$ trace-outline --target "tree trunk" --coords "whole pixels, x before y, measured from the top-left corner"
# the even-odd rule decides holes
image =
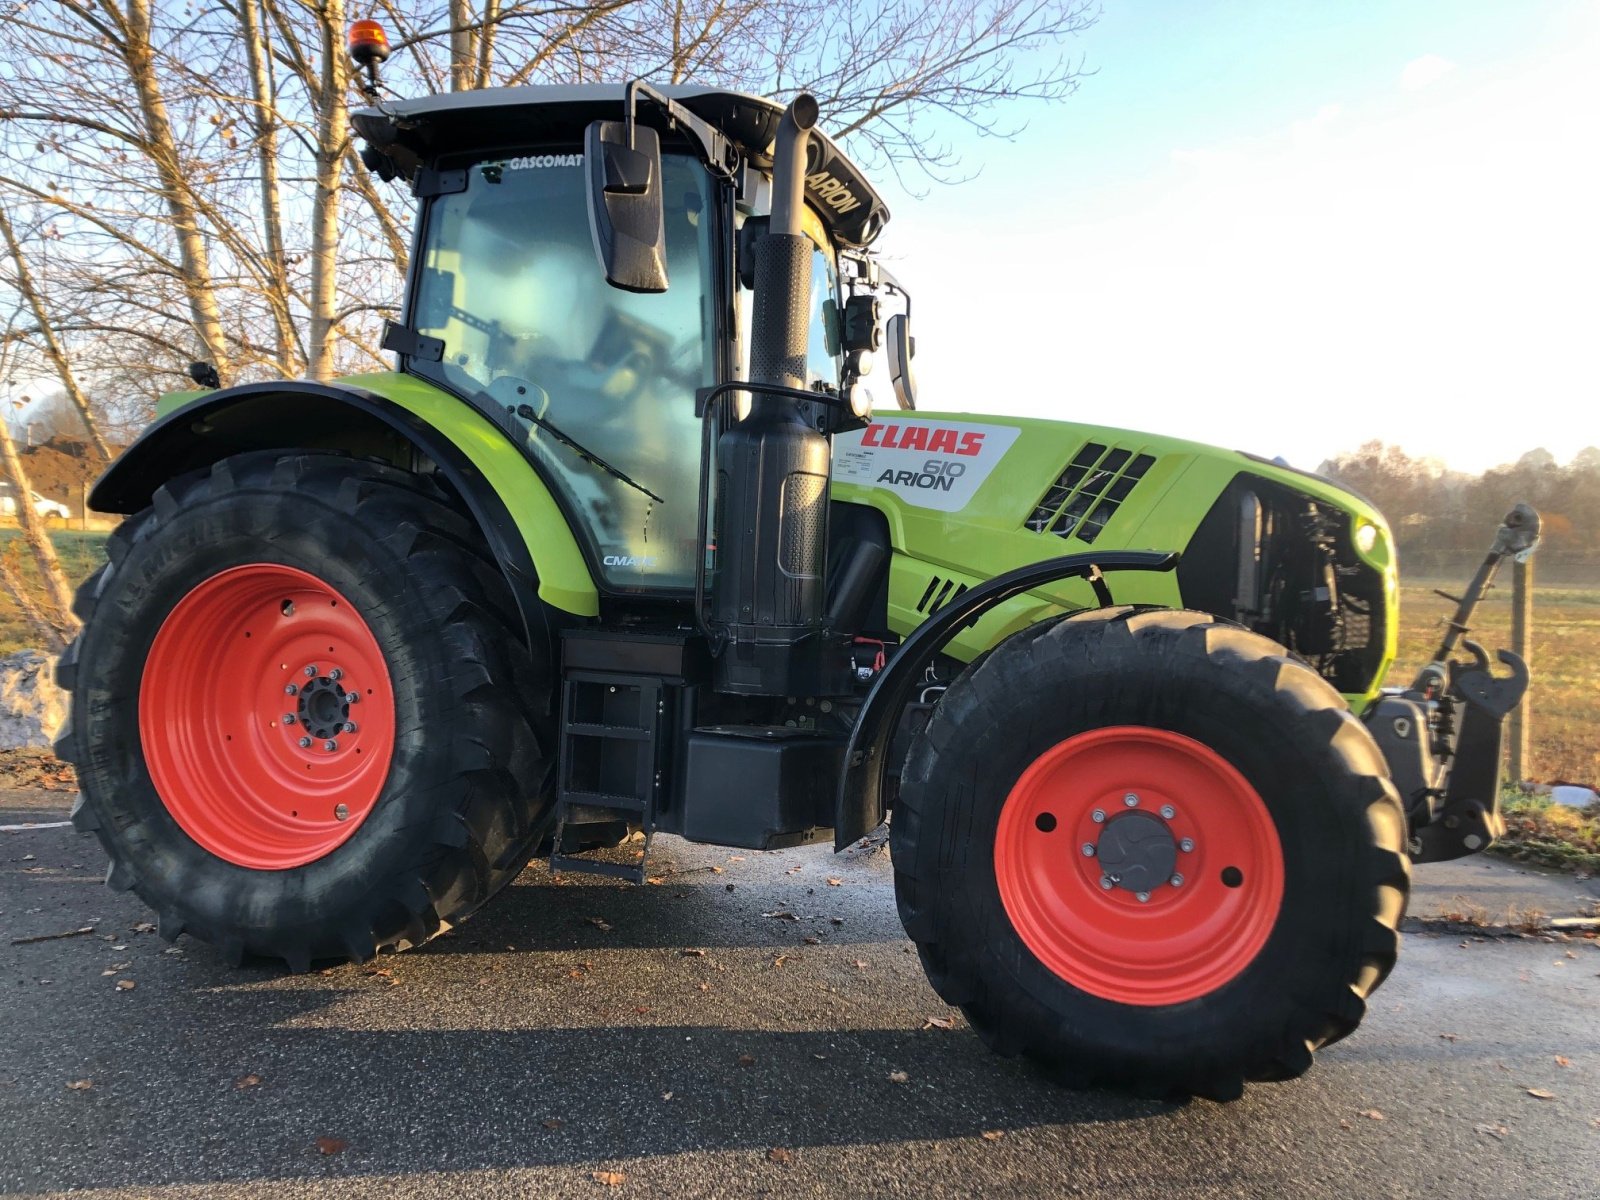
[[[42,518],[33,507],[31,485],[15,446],[8,422],[0,418],[0,456],[14,492],[18,519],[25,538],[36,562],[48,604],[41,607],[56,631],[59,644],[51,647],[52,652],[59,651],[81,626],[72,612],[72,590],[65,577]]]
[[[0,233],[15,264],[16,287],[36,318],[40,340],[69,400],[80,416],[90,441],[103,462],[110,463],[111,453],[99,430],[86,395],[78,383],[30,272],[6,211],[0,205]]]
[[[450,33],[450,72],[451,92],[470,90],[477,86],[475,80],[477,72],[477,36],[474,26],[478,19],[471,0],[450,0],[449,11]]]
[[[344,157],[349,139],[347,110],[345,103],[348,75],[345,47],[345,17],[343,0],[323,0],[319,9],[321,51],[317,98],[316,187],[313,202],[311,240],[310,337],[308,373],[314,379],[327,379],[334,373],[338,269],[338,228]]]
[[[239,15],[246,46],[255,109],[254,130],[259,171],[265,257],[270,275],[269,304],[273,318],[277,364],[286,377],[299,373],[300,361],[294,333],[282,225],[277,140],[278,118],[269,47],[257,0],[240,0]]]
[[[159,71],[151,41],[151,20],[148,0],[127,0],[124,56],[139,99],[149,153],[155,167],[179,247],[185,287],[194,327],[208,358],[225,381],[229,373],[229,357],[205,240],[202,234],[196,206],[189,190],[160,81]]]

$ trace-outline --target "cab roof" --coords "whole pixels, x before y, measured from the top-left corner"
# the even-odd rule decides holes
[[[581,146],[584,129],[592,120],[623,118],[625,84],[603,83],[492,88],[421,96],[361,110],[351,115],[357,133],[394,165],[395,173],[412,180],[421,167],[442,156],[481,149],[562,143]],[[862,173],[825,134],[813,133],[808,160],[807,196],[835,238],[860,247],[871,242],[888,222],[889,210]],[[770,168],[772,143],[785,106],[771,99],[699,85],[666,85],[654,88],[715,127],[757,168]],[[640,97],[635,119],[658,129],[667,129],[667,117],[660,106]]]

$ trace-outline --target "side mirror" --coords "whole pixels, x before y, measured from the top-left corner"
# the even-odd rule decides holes
[[[904,314],[895,314],[887,321],[887,353],[890,378],[897,405],[904,410],[914,410],[916,406],[916,386],[912,363],[915,351],[915,341],[909,330],[909,318]]]
[[[660,140],[655,130],[634,125],[632,147],[628,143],[628,127],[620,121],[595,121],[585,131],[584,164],[587,182],[588,216],[595,250],[605,277],[611,285],[631,292],[658,293],[668,290],[665,240]]]

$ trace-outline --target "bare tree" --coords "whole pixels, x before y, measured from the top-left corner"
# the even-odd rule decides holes
[[[92,412],[90,403],[76,377],[43,299],[35,283],[5,207],[0,203],[0,235],[12,260],[14,271],[13,283],[20,296],[32,312],[37,323],[35,333],[59,379],[66,397],[80,417],[91,443],[103,462],[109,463],[111,455]]]

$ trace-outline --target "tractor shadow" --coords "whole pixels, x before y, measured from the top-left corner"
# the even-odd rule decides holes
[[[701,1024],[529,1029],[356,1029],[328,1026],[348,994],[328,988],[226,988],[225,1020],[198,991],[119,1022],[116,1048],[98,1051],[103,1061],[84,1068],[95,1088],[82,1096],[54,1087],[16,1127],[20,1147],[36,1125],[72,1149],[31,1180],[58,1189],[394,1174],[614,1163],[685,1152],[852,1146],[911,1140],[978,1137],[982,1132],[1067,1123],[1109,1124],[1157,1115],[1175,1106],[1112,1094],[1063,1092],[1030,1068],[992,1056],[970,1033],[871,1030],[782,1032],[726,1029]],[[319,1136],[348,1143],[335,1159],[317,1153]],[[27,1167],[0,1149],[0,1180]],[[174,1037],[173,1023],[207,1028],[205,1037]],[[249,1073],[261,1082],[242,1088],[235,1081]],[[151,1145],[172,1151],[152,1157]]]

